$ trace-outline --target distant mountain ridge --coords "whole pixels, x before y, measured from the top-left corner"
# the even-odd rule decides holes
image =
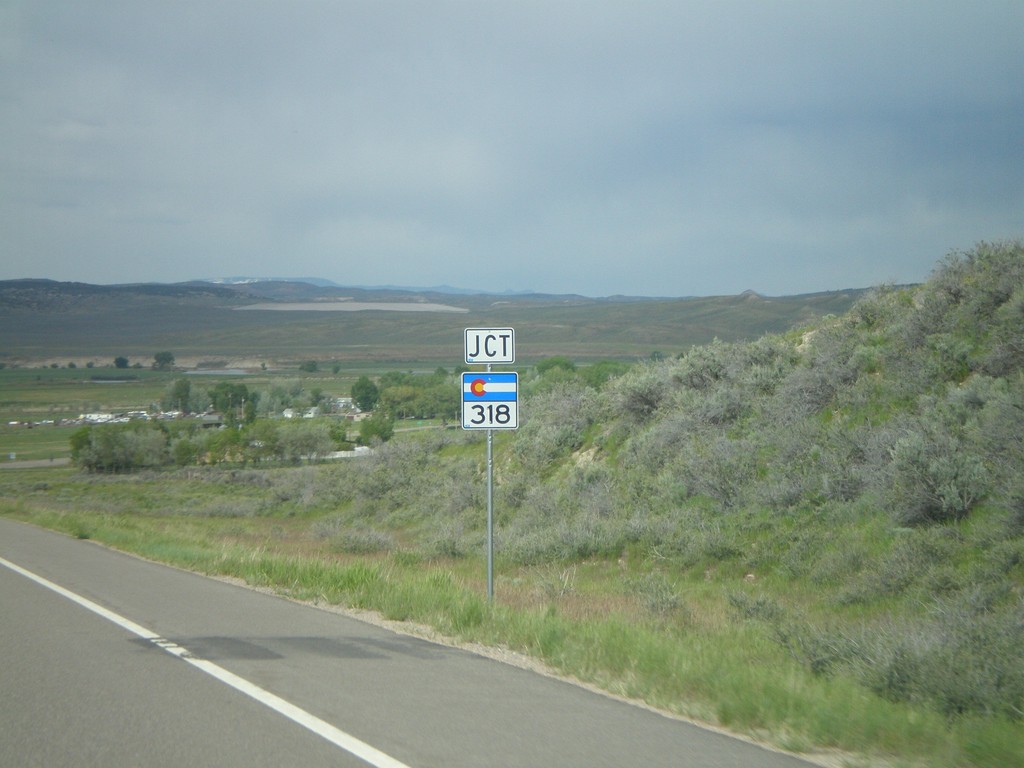
[[[497,292],[455,287],[445,284],[437,286],[362,285],[343,285],[328,279],[312,277],[263,277],[235,276],[192,281],[234,286],[267,283],[305,283],[323,288],[351,288],[370,291],[390,291],[460,295],[495,295],[500,296],[537,295],[535,290],[508,290]]]
[[[105,285],[29,279],[0,281],[0,362],[17,363],[104,360],[120,355],[149,358],[158,350],[171,350],[177,358],[262,360],[269,365],[293,359],[458,362],[465,327],[515,327],[522,360],[561,355],[581,360],[645,358],[653,353],[678,355],[696,344],[757,338],[767,332],[782,332],[827,314],[843,314],[867,289],[856,289],[788,297],[763,297],[749,291],[735,296],[677,298],[617,297],[591,298],[579,295],[445,293],[404,288],[361,288],[278,281]],[[463,312],[394,312],[396,303],[454,306]],[[324,312],[301,306],[319,302],[358,304],[349,312]],[[234,310],[266,303],[289,305],[288,312]]]
[[[208,278],[188,281],[192,283],[209,283],[217,285],[227,285],[234,286],[258,283],[276,282],[297,283],[307,283],[319,287],[344,287],[330,280],[313,277],[267,277],[233,276],[232,277]]]
[[[239,292],[230,288],[208,284],[185,283],[171,284],[154,283],[136,284],[101,285],[77,282],[64,282],[47,279],[28,278],[0,281],[0,308],[51,308],[103,297],[114,297],[129,298],[143,296],[177,299],[207,297],[219,297],[225,299],[238,299]]]

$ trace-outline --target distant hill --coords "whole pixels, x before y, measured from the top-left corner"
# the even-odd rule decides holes
[[[455,287],[446,285],[427,287],[418,287],[387,285],[378,286],[349,286],[349,288],[371,291],[395,291],[421,293],[462,295],[527,295],[537,293],[534,291],[508,291],[495,292]],[[329,279],[310,277],[298,277],[290,278],[244,277],[238,276],[203,280],[193,282],[205,282],[220,285],[248,285],[264,283],[304,283],[324,288],[347,288]]]
[[[845,313],[866,289],[857,289],[783,297],[765,297],[749,292],[736,296],[667,299],[636,297],[591,298],[578,295],[518,294],[458,294],[397,288],[360,288],[277,280],[215,284],[203,281],[173,284],[96,285],[45,280],[0,280],[0,362],[104,360],[120,355],[151,357],[157,351],[172,351],[179,361],[214,357],[256,359],[269,363],[304,359],[339,360],[418,361],[460,363],[462,332],[465,327],[516,327],[520,359],[528,360],[563,354],[580,360],[644,358],[655,352],[674,355],[716,338],[726,341],[753,339],[767,332],[781,332],[820,316]],[[399,303],[443,304],[460,308],[463,313],[391,312],[234,311],[243,306],[271,302],[285,304],[346,301],[362,304]]]
[[[294,277],[290,278],[280,277],[255,277],[235,276],[233,277],[215,278],[192,281],[198,283],[209,283],[217,285],[246,285],[263,283],[286,282],[305,283],[320,287],[341,287],[336,283],[326,279],[311,277]]]
[[[206,284],[144,284],[98,285],[76,282],[64,282],[42,279],[22,279],[16,280],[0,281],[0,311],[10,308],[49,309],[74,306],[98,299],[122,299],[130,302],[142,297],[178,300],[183,299],[235,299],[239,297],[238,291]]]
[[[279,279],[245,278],[226,278],[220,281],[198,281],[186,285],[215,285],[241,291],[245,293],[288,302],[306,301],[352,300],[356,301],[452,303],[453,298],[471,306],[489,306],[496,301],[519,300],[549,304],[558,304],[606,301],[574,294],[545,294],[533,292],[512,292],[492,293],[442,286],[428,288],[399,286],[343,286],[330,281],[311,278]],[[656,299],[645,297],[614,297],[611,301],[651,301]]]

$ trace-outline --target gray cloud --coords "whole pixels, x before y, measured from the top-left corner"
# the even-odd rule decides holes
[[[788,293],[923,279],[946,251],[986,239],[1021,237],[1024,208],[1024,53],[1019,44],[1024,8],[1019,2],[520,2],[269,2],[73,3],[10,3],[0,10],[0,221],[4,234],[0,278],[36,276],[99,282],[170,281],[228,274],[313,274],[348,283],[454,284],[491,290],[532,288],[554,293],[681,295],[739,292]]]

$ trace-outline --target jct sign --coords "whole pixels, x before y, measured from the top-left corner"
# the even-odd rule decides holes
[[[465,329],[465,363],[470,364],[509,364],[515,362],[514,330],[510,328],[487,328],[483,329]]]

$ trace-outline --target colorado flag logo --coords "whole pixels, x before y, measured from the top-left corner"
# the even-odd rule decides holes
[[[513,401],[517,399],[517,373],[463,373],[463,400],[467,402],[480,402]]]
[[[462,374],[462,425],[464,429],[516,429],[518,425],[518,372],[492,373],[467,372]]]

